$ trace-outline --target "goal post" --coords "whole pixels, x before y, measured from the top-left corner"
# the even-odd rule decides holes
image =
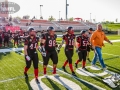
[[[118,35],[120,35],[120,28],[118,31]]]

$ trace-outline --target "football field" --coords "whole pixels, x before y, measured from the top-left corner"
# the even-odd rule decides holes
[[[25,60],[23,55],[23,51],[16,52],[14,49],[6,48],[11,51],[6,53],[6,54],[1,51],[4,49],[0,49],[0,85],[0,90],[33,90],[32,86],[30,84],[31,80],[34,79],[34,70],[32,65],[28,72],[29,78],[30,79],[26,80],[23,73],[25,65]],[[64,73],[61,71],[63,71],[61,67],[66,59],[64,51],[64,47],[62,47],[60,52],[58,55],[59,59],[57,68],[58,70],[57,72],[60,76],[65,78],[75,83],[80,86],[82,90],[98,90],[100,89],[95,86],[98,86],[104,89],[109,90],[120,90],[120,86],[116,87],[117,88],[112,88],[104,82],[103,82],[102,78],[103,79],[106,77],[111,76],[111,74],[108,74],[100,76],[95,76],[93,77],[89,75],[87,76],[80,74],[77,72],[76,71],[77,79],[76,77],[72,77],[71,74],[69,67],[69,65],[66,66],[66,69],[68,73]],[[120,42],[113,42],[113,45],[111,45],[107,43],[105,43],[105,47],[102,48],[102,52],[104,61],[109,71],[111,71],[120,74]],[[49,78],[42,78],[41,81],[52,90],[69,90],[63,85],[62,85],[55,81]],[[39,57],[39,76],[43,76],[43,67],[42,63],[43,61],[40,53],[38,51]],[[52,67],[52,62],[50,59],[49,64],[49,65],[47,69],[47,75],[52,75],[52,70],[51,65]],[[101,73],[104,71],[102,70],[92,70],[91,68],[87,68],[89,73]],[[107,37],[111,40],[120,40],[120,36],[115,35],[111,36],[111,35]],[[74,64],[78,58],[77,54],[78,53],[74,52],[73,60],[72,64],[73,63],[74,70],[77,71],[75,67],[74,68]],[[92,62],[93,55],[94,57],[94,53],[92,50],[90,53],[90,59]],[[86,66],[91,66],[91,63],[87,61]],[[99,63],[98,61],[96,65],[99,67],[101,67]],[[78,67],[80,68],[81,66],[81,62],[80,62]],[[59,43],[61,39],[58,39],[58,41]],[[91,84],[92,82],[92,86]],[[83,80],[85,81],[82,81]]]

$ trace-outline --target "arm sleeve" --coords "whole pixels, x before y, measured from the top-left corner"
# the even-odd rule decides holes
[[[62,39],[65,40],[65,35],[64,36],[63,34]]]
[[[41,37],[41,39],[46,39],[46,38],[45,34],[42,34]]]
[[[109,41],[105,34],[104,35],[104,39],[105,41]]]

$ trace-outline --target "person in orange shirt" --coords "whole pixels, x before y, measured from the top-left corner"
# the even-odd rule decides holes
[[[102,25],[100,24],[97,25],[97,30],[93,32],[92,37],[91,35],[90,41],[95,51],[94,57],[92,63],[91,61],[92,66],[95,66],[97,59],[97,57],[99,57],[99,61],[101,65],[103,70],[106,70],[106,65],[105,65],[103,60],[101,51],[102,47],[103,46],[104,46],[103,40],[104,42],[104,40],[111,44],[112,44],[112,42],[108,40],[108,39],[102,30]]]

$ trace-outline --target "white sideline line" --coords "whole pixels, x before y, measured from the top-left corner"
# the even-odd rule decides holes
[[[26,78],[23,76],[19,77],[13,78],[10,78],[6,80],[1,80],[0,83],[7,82],[7,81],[11,81],[22,78]]]
[[[57,71],[58,71],[71,77],[73,77],[73,78],[81,81],[87,83],[92,86],[98,89],[99,90],[107,90],[96,85],[86,81],[77,77],[73,76],[72,75],[65,72],[61,70],[60,71],[57,67]],[[53,68],[53,66],[49,65],[48,66],[48,67]],[[39,61],[39,63],[43,64],[43,62]]]
[[[114,56],[118,56],[120,59],[120,55],[111,54],[107,53],[101,53],[104,54]]]

